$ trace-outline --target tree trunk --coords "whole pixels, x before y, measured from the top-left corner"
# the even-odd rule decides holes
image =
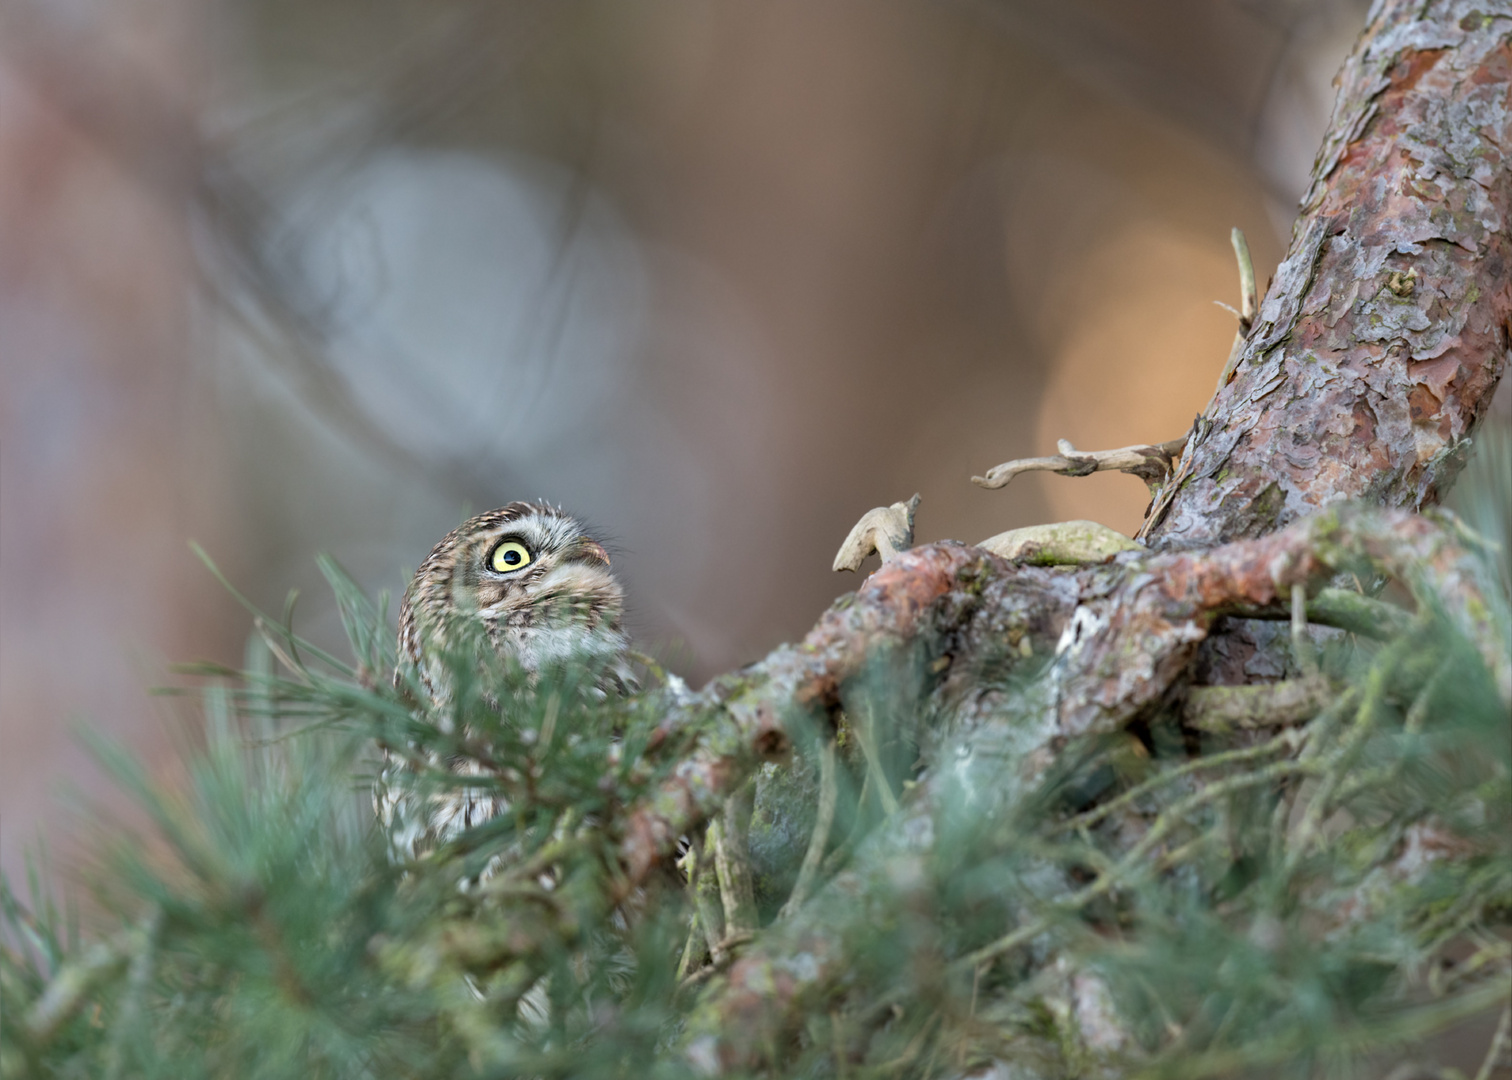
[[[1503,157],[1512,147],[1512,56],[1506,4],[1392,2],[1380,3],[1340,75],[1338,101],[1285,259],[1274,276],[1233,375],[1195,426],[1173,480],[1152,507],[1143,532],[1152,547],[1191,546],[1262,535],[1335,501],[1354,499],[1415,509],[1435,503],[1454,480],[1506,363],[1512,302],[1512,174]]]

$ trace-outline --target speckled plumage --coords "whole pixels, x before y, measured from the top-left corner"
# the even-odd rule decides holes
[[[634,683],[624,659],[628,643],[621,627],[623,591],[612,575],[606,551],[577,521],[549,504],[517,502],[472,518],[442,539],[419,567],[405,593],[400,612],[398,683],[409,665],[435,701],[444,700],[450,691],[438,653],[454,640],[463,620],[482,625],[492,645],[531,672],[553,659],[580,658],[605,665],[604,691],[622,691]],[[387,752],[375,792],[375,807],[398,856],[411,859],[503,810],[497,797],[480,788],[423,795],[414,790],[412,769],[403,759]],[[496,552],[511,543],[524,546],[531,560],[520,569],[500,570],[490,564]],[[486,769],[474,760],[454,758],[435,762],[460,775],[483,775]]]

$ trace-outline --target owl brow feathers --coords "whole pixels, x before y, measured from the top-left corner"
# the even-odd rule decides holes
[[[562,611],[561,599],[572,596],[579,602],[569,606],[617,627],[624,594],[608,572],[609,558],[601,543],[585,535],[581,525],[559,508],[548,503],[515,502],[473,517],[442,539],[418,569],[401,606],[401,644],[409,653],[420,644],[412,631],[415,620],[441,624],[447,617],[472,609],[489,621],[502,620],[513,625],[529,625],[537,614]],[[489,551],[506,539],[520,540],[535,554],[535,561],[521,570],[503,576],[486,565]],[[574,572],[579,565],[594,571]]]
[[[621,630],[624,592],[609,571],[608,557],[602,545],[584,533],[582,525],[560,508],[547,503],[515,502],[469,519],[442,539],[418,568],[402,599],[398,636],[400,667],[394,678],[402,682],[404,669],[413,670],[433,697],[441,690],[437,652],[456,642],[458,620],[468,620],[485,630],[493,648],[531,670],[543,659],[578,652],[606,655],[621,653],[628,645]],[[520,543],[530,554],[530,561],[518,571],[501,572],[488,567],[489,554],[508,539]]]

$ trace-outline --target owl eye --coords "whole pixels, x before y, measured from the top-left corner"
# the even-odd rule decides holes
[[[505,540],[494,548],[489,558],[489,564],[492,570],[501,573],[508,573],[527,567],[534,559],[529,549],[522,543],[516,540]]]

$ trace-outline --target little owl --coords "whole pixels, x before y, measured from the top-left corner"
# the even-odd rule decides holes
[[[449,693],[441,652],[467,631],[482,630],[491,646],[529,673],[554,660],[577,658],[604,665],[601,690],[626,690],[634,687],[625,656],[629,644],[621,628],[623,591],[610,572],[610,560],[602,544],[587,536],[578,522],[551,505],[519,502],[473,517],[441,540],[419,567],[405,593],[400,612],[396,685],[402,685],[407,664],[435,701],[444,701]],[[485,789],[459,789],[424,795],[416,792],[410,764],[384,749],[384,765],[375,790],[376,810],[400,858],[413,858],[504,810],[501,800]],[[459,775],[484,775],[484,767],[472,759],[432,757],[432,763]]]

